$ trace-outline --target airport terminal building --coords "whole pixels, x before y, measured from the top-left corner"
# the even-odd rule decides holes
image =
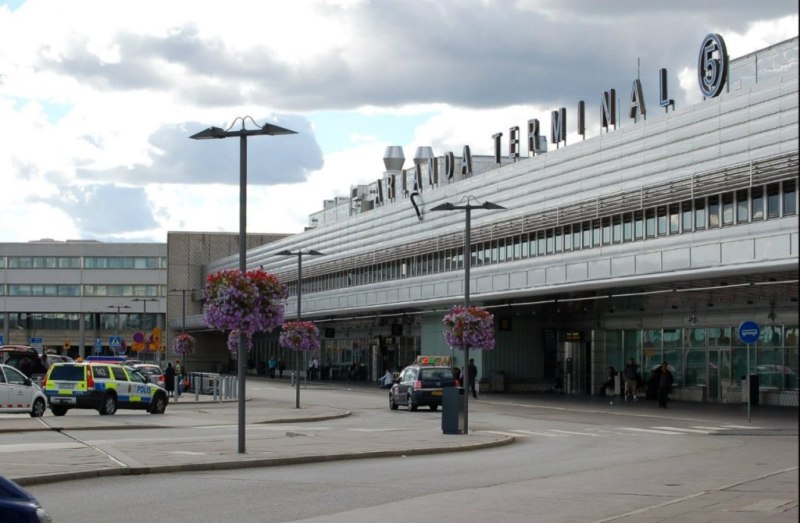
[[[468,150],[433,153],[429,147],[417,148],[413,165],[405,166],[402,148],[387,147],[384,171],[372,185],[352,187],[349,196],[327,201],[305,232],[248,250],[247,265],[277,274],[290,290],[287,319],[296,315],[298,257],[275,255],[279,252],[314,249],[325,255],[302,257],[302,318],[316,321],[325,338],[319,357],[337,374],[356,362],[365,364],[375,379],[387,365],[401,367],[421,354],[454,355],[460,366],[459,351],[446,346],[440,321],[450,306],[464,302],[465,236],[469,227],[470,302],[488,308],[495,316],[497,347],[491,351],[473,351],[483,390],[547,390],[561,374],[569,394],[596,394],[610,366],[618,370],[632,357],[646,373],[664,360],[674,369],[676,398],[710,402],[741,402],[754,385],[760,392],[753,402],[797,406],[798,378],[798,38],[729,61],[722,37],[708,34],[698,52],[698,83],[705,99],[690,107],[673,107],[664,81],[660,93],[645,93],[636,79],[629,94],[604,91],[597,104],[577,102],[577,116],[568,122],[566,108],[554,109],[549,129],[543,129],[534,115],[520,115],[526,125],[510,122],[507,133],[486,130],[496,148],[493,157],[473,157]],[[737,326],[748,319],[760,325],[760,339],[750,347],[738,340]],[[253,355],[259,361],[279,352],[274,334],[257,339]],[[443,203],[480,205],[486,201],[505,209],[461,211],[432,211]],[[601,114],[599,135],[585,137],[586,107]],[[234,255],[209,262],[203,274],[238,267],[238,258]],[[566,126],[577,128],[578,142],[566,144]],[[195,313],[186,324],[200,332],[203,320]]]
[[[445,344],[441,320],[452,305],[464,303],[466,258],[470,267],[470,303],[490,309],[495,318],[497,346],[493,351],[473,351],[483,391],[548,391],[560,375],[569,394],[597,394],[610,366],[619,371],[632,357],[645,372],[665,360],[674,370],[676,398],[708,402],[741,402],[755,385],[760,404],[798,405],[798,38],[728,61],[722,37],[708,34],[699,47],[697,77],[705,99],[694,105],[675,108],[664,80],[658,93],[644,92],[638,79],[619,93],[598,85],[598,100],[575,101],[572,109],[555,108],[550,115],[521,115],[505,129],[486,129],[494,155],[471,155],[468,143],[460,151],[437,151],[419,146],[407,166],[402,148],[389,146],[373,183],[349,188],[348,196],[333,198],[309,218],[309,228],[297,235],[248,235],[247,266],[274,272],[289,288],[286,319],[296,316],[298,290],[302,290],[302,318],[315,321],[324,337],[318,358],[335,378],[356,363],[364,364],[374,380],[388,367],[402,367],[421,355],[452,355],[462,367],[464,355]],[[68,312],[71,332],[58,333],[56,344],[70,342],[89,350],[94,339],[108,340],[118,329],[137,329],[137,317],[163,328],[162,344],[185,328],[198,338],[197,352],[188,359],[189,370],[220,370],[230,363],[225,334],[205,327],[201,317],[203,281],[210,272],[239,268],[235,235],[171,232],[165,246],[61,245],[56,255],[52,245],[5,244],[0,259],[4,341],[35,338],[37,323]],[[276,333],[256,337],[252,358],[257,365],[275,354],[292,366],[293,356],[278,348]],[[760,325],[759,340],[748,347],[737,337],[737,327],[747,319]],[[17,266],[22,263],[82,264],[48,272],[49,283],[36,280],[46,272]],[[298,281],[298,258],[277,253],[313,249],[324,255],[302,257],[302,282]],[[148,269],[93,267],[100,263],[146,263]],[[462,210],[488,202],[500,208]],[[456,209],[433,210],[449,203]],[[134,297],[158,300],[132,302]]]

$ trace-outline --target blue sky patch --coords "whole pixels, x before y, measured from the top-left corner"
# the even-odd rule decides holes
[[[354,111],[320,111],[308,115],[309,120],[314,124],[316,139],[322,150],[323,154],[327,154],[351,148],[361,142],[383,142],[394,145],[404,145],[410,142],[413,138],[416,128],[431,117],[433,113],[426,113],[405,115],[391,114],[365,114]]]

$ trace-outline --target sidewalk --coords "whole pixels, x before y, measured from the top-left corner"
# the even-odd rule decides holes
[[[58,417],[31,418],[18,415],[0,415],[0,438],[6,436],[0,446],[0,474],[24,486],[93,477],[184,471],[218,470],[394,456],[466,451],[508,444],[515,440],[511,436],[485,433],[471,433],[467,435],[444,435],[440,429],[403,429],[364,431],[315,430],[315,422],[350,416],[349,411],[329,407],[309,405],[296,409],[294,403],[273,401],[264,406],[247,405],[246,414],[246,453],[239,454],[236,435],[231,436],[231,428],[238,426],[237,400],[194,402],[193,397],[170,403],[165,416],[122,410],[114,416],[100,416],[90,412]],[[160,428],[166,430],[164,437],[155,440],[111,439],[86,444],[81,441],[81,430],[126,430]],[[9,443],[9,433],[32,432],[40,433],[48,431],[70,433],[50,438],[30,438],[37,441],[47,439],[49,443]],[[195,437],[188,428],[203,425],[204,437]],[[220,431],[220,438],[209,438],[207,434],[216,429]],[[295,424],[273,429],[270,424]]]
[[[0,415],[0,473],[22,485],[29,485],[91,477],[199,470],[216,470],[406,455],[465,451],[509,444],[515,440],[511,435],[475,431],[467,435],[443,435],[440,429],[403,429],[358,431],[317,430],[321,422],[350,415],[348,410],[308,404],[297,410],[293,402],[275,400],[249,404],[246,410],[246,453],[238,454],[236,437],[231,437],[230,428],[238,426],[237,400],[211,401],[209,396],[200,396],[204,401],[196,402],[192,393],[170,403],[165,416],[123,410],[115,416],[101,416],[88,412],[58,417],[33,418],[17,415]],[[486,393],[469,403],[476,408],[505,404],[552,412],[598,412],[609,415],[641,416],[659,419],[712,420],[744,426],[748,426],[746,405],[729,405],[671,402],[668,410],[660,410],[653,401],[623,402],[602,397],[573,396],[548,393]],[[798,409],[792,408],[757,406],[751,408],[752,425],[762,427],[759,433],[798,436]],[[165,436],[157,440],[109,439],[89,445],[79,440],[83,430],[126,430],[164,428]],[[302,386],[322,390],[351,390],[382,395],[388,393],[367,382],[315,381]],[[50,438],[30,438],[37,441],[45,439],[48,443],[11,443],[11,433],[32,432],[63,432]],[[219,439],[196,438],[188,428],[202,426],[204,431],[220,430]],[[274,424],[291,425],[277,428]]]

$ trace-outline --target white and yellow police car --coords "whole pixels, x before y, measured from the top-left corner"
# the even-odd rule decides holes
[[[63,416],[71,409],[95,409],[102,415],[113,415],[119,408],[145,410],[152,414],[164,414],[168,401],[167,391],[155,384],[151,383],[140,373],[116,360],[102,359],[94,359],[90,358],[83,362],[57,363],[51,365],[42,383],[42,388],[47,398],[51,412],[57,416]]]

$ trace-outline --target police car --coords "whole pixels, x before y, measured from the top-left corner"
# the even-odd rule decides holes
[[[51,366],[42,382],[42,388],[47,398],[51,412],[57,416],[63,416],[71,409],[95,409],[102,415],[113,415],[119,408],[145,410],[152,414],[164,414],[169,399],[166,390],[148,381],[142,374],[114,359],[89,357],[84,362],[55,363]]]

